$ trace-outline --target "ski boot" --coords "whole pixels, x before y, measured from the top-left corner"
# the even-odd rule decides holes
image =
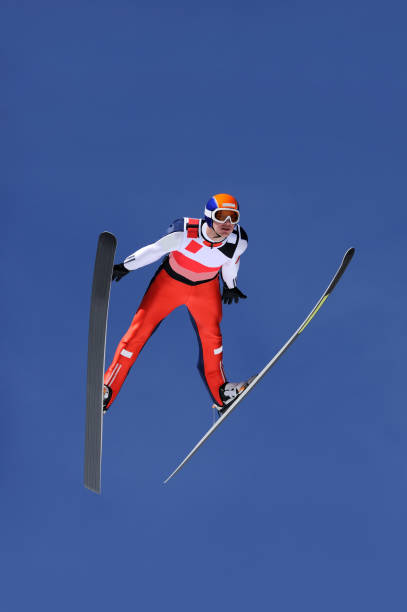
[[[110,401],[112,394],[112,390],[109,386],[105,385],[104,384],[103,391],[103,413],[105,413],[108,409],[108,405]]]
[[[234,402],[240,393],[244,391],[250,383],[255,377],[254,376],[245,381],[237,383],[225,383],[220,387],[219,392],[220,396],[222,400],[222,407],[215,404],[213,406],[217,411],[219,416],[222,416],[230,407]]]

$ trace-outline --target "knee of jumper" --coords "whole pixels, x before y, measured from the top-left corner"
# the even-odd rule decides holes
[[[124,336],[122,341],[125,345],[132,346],[140,344],[144,344],[153,334],[156,330],[160,324],[155,321],[149,320],[149,318],[143,314],[140,316],[136,316],[133,321],[130,327]]]
[[[218,326],[208,326],[200,325],[196,331],[199,336],[202,343],[210,345],[215,344],[222,344],[222,336],[220,330]]]

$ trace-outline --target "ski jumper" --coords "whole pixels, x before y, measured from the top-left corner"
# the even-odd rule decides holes
[[[200,219],[181,218],[176,220],[169,228],[166,235],[155,243],[142,248],[125,259],[124,265],[127,270],[134,270],[154,262],[165,256],[146,292],[128,330],[118,345],[113,360],[104,377],[104,383],[113,390],[108,406],[114,401],[128,373],[146,342],[164,319],[176,308],[182,305],[186,306],[197,335],[200,350],[198,368],[214,401],[221,405],[222,401],[219,395],[219,387],[226,382],[222,360],[223,350],[220,326],[222,315],[222,303],[219,284],[220,271],[224,282],[231,289],[235,287],[240,257],[247,247],[248,241],[246,232],[238,224],[228,237],[219,242],[215,242],[207,236],[207,223]]]

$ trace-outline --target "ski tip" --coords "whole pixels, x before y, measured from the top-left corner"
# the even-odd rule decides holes
[[[355,252],[355,248],[354,247],[350,247],[346,252],[344,256],[344,261],[349,262],[352,258],[353,257]]]
[[[346,252],[343,258],[343,260],[341,266],[344,270],[347,267],[353,257],[355,253],[355,249],[354,247],[350,247]]]
[[[115,235],[108,231],[104,231],[100,233],[99,238],[99,239],[106,240],[115,244],[116,245],[117,244],[117,240]]]

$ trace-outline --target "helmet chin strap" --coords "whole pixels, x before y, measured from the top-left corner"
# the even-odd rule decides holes
[[[218,237],[219,238],[223,240],[223,238],[220,234],[219,235],[216,231],[213,226],[213,220],[212,222],[212,226],[209,226],[207,223],[208,228],[212,229]]]
[[[214,231],[219,238],[222,238],[222,236],[216,232],[216,231],[212,225],[213,232]]]

